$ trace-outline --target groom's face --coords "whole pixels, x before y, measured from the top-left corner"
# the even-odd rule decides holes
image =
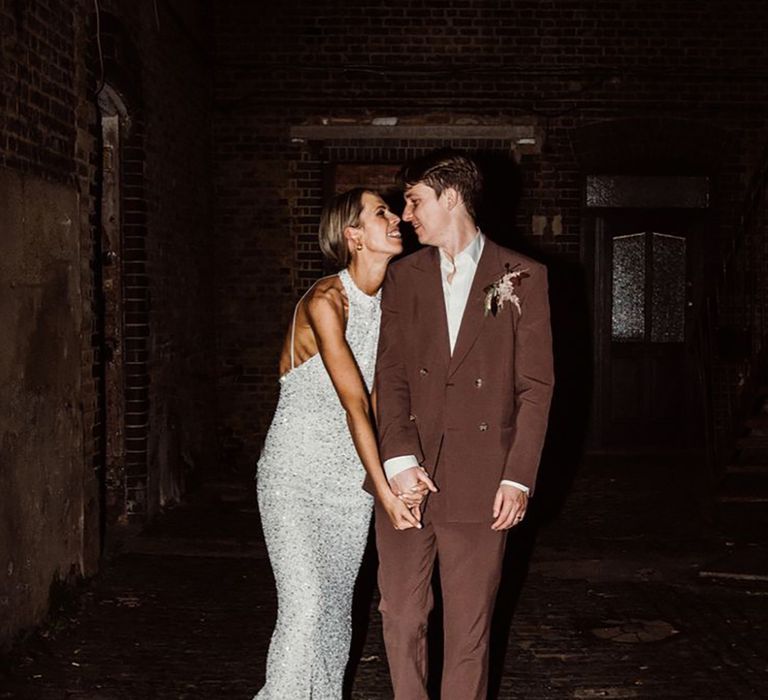
[[[449,210],[444,200],[445,191],[438,197],[434,189],[426,184],[420,182],[404,190],[405,208],[402,215],[403,220],[411,223],[421,244],[426,245],[439,246],[449,227]]]

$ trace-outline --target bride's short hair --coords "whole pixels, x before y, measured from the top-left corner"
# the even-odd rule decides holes
[[[318,234],[319,244],[322,252],[327,259],[339,268],[344,268],[350,263],[350,253],[348,244],[344,234],[345,229],[350,226],[355,227],[360,224],[360,216],[363,210],[363,195],[371,190],[358,187],[337,195],[327,202],[321,216]]]

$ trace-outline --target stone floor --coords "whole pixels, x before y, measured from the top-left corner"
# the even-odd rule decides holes
[[[493,670],[494,697],[501,699],[610,698],[768,698],[768,584],[759,580],[721,581],[702,578],[698,573],[736,546],[707,522],[695,484],[702,482],[695,465],[680,460],[593,458],[566,479],[573,482],[563,503],[547,503],[544,491],[538,512],[509,540],[507,570],[500,595]],[[5,659],[0,669],[0,698],[100,700],[250,698],[260,685],[276,606],[273,586],[253,500],[222,500],[222,490],[208,491],[167,513],[142,536],[128,542],[81,595]],[[375,561],[369,556],[360,579],[355,640],[350,671],[350,698],[357,700],[391,697],[373,582]]]

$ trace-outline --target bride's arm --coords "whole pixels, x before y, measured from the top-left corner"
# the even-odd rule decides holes
[[[394,495],[387,481],[379,456],[373,425],[371,407],[367,390],[352,352],[345,339],[345,329],[343,300],[338,290],[330,288],[324,291],[317,290],[307,301],[307,314],[321,357],[347,416],[347,421],[354,445],[362,463],[370,477],[377,497],[385,508],[395,528],[421,527],[418,521],[403,502]]]

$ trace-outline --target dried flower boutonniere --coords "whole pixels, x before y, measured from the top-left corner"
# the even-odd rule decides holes
[[[519,270],[511,268],[509,263],[505,263],[506,272],[497,280],[484,289],[485,294],[484,307],[486,316],[490,313],[494,316],[503,308],[505,303],[509,302],[515,306],[520,314],[521,312],[520,299],[516,292],[518,286],[523,278],[528,278],[527,269]]]

